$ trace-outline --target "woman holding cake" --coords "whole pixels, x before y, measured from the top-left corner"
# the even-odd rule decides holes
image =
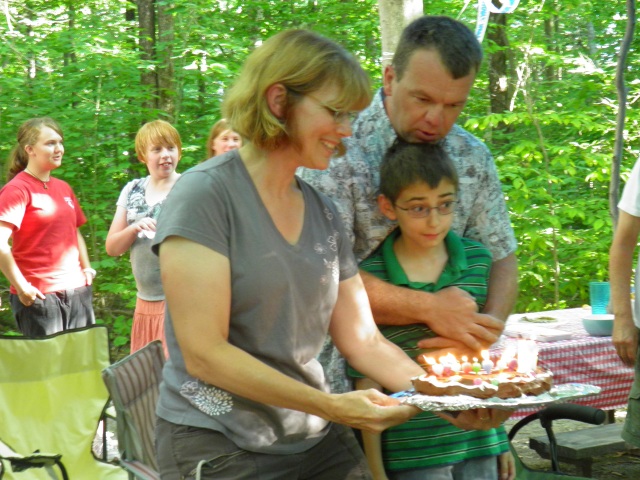
[[[166,337],[170,356],[165,367],[157,411],[156,445],[162,478],[268,479],[370,479],[364,456],[348,426],[378,432],[413,417],[419,411],[375,390],[330,395],[321,364],[316,359],[328,332],[351,364],[392,391],[410,388],[410,378],[423,370],[380,334],[375,325],[351,249],[334,205],[295,175],[298,167],[326,169],[333,154],[344,149],[340,140],[351,133],[350,114],[366,106],[370,97],[369,79],[355,59],[335,43],[307,30],[288,30],[270,38],[252,52],[223,105],[223,113],[247,144],[203,163],[183,174],[167,199],[160,216],[154,247],[159,253],[162,279],[168,307]],[[453,421],[470,428],[488,428],[501,419],[495,412],[491,421],[480,422],[478,412],[468,411]]]

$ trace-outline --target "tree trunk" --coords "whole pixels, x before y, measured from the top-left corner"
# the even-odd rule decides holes
[[[65,67],[72,63],[76,63],[76,58],[74,40],[74,34],[76,14],[75,3],[71,0],[67,0],[67,8],[69,20],[68,21],[68,26],[69,48],[64,52],[63,57],[63,63]]]
[[[137,0],[139,28],[140,52],[143,65],[141,76],[141,84],[149,93],[148,98],[143,102],[142,109],[153,109],[158,107],[157,80],[155,65],[155,21],[154,0]]]
[[[423,4],[422,0],[378,0],[378,6],[380,21],[380,27],[382,50],[382,66],[383,68],[390,64],[401,34],[406,24],[418,16],[423,15]]]
[[[613,223],[614,231],[617,226],[618,218],[618,210],[617,205],[619,200],[620,178],[620,170],[622,159],[624,136],[624,127],[626,115],[627,99],[627,87],[625,83],[625,70],[627,67],[627,59],[634,35],[636,18],[636,9],[635,0],[626,0],[627,16],[627,21],[625,33],[621,44],[620,49],[616,72],[616,85],[618,96],[618,109],[616,121],[616,129],[609,194],[609,207]]]
[[[502,113],[509,110],[509,98],[510,82],[508,72],[508,60],[507,55],[509,48],[509,44],[506,32],[507,20],[507,14],[490,14],[490,27],[487,33],[487,39],[496,44],[497,48],[489,57],[489,82],[491,113]]]
[[[173,58],[174,26],[174,20],[172,15],[166,11],[172,6],[160,1],[158,4],[157,20],[158,28],[158,34],[156,46],[156,52],[158,61],[157,80],[159,99],[158,108],[166,114],[168,121],[173,122],[175,111],[174,65]]]
[[[547,51],[553,52],[557,52],[557,47],[555,41],[555,23],[556,17],[553,17],[544,19],[544,26],[546,46]],[[555,67],[550,63],[546,63],[544,73],[547,81],[551,82],[557,80],[557,76]]]

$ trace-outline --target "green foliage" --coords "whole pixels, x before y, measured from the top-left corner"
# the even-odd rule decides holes
[[[612,224],[608,197],[615,133],[617,93],[614,86],[617,52],[625,27],[624,4],[595,4],[564,0],[560,2],[547,2],[542,12],[537,5],[523,5],[513,14],[508,16],[511,69],[518,73],[519,84],[511,111],[487,115],[486,92],[486,77],[480,76],[475,86],[477,94],[466,111],[466,126],[488,142],[496,158],[519,247],[520,297],[516,310],[521,312],[588,304],[588,281],[608,279],[608,253],[612,235]],[[638,122],[637,112],[632,108],[627,111],[625,146],[622,170],[625,176],[637,158],[638,133],[630,126]],[[557,28],[551,35],[545,32],[543,22],[550,19],[556,22]],[[630,99],[637,99],[637,84],[628,78]],[[547,67],[551,67],[555,75],[548,76]],[[638,61],[631,53],[630,58],[636,66]]]
[[[519,244],[520,296],[517,311],[529,311],[588,302],[587,281],[606,279],[611,229],[608,200],[617,101],[614,83],[617,53],[625,27],[624,2],[561,1],[521,2],[517,11],[507,17],[509,80],[514,89],[512,107],[506,112],[490,113],[487,61],[481,71],[460,123],[485,140],[495,155]],[[135,2],[124,0],[90,0],[86,2],[30,0],[8,3],[8,15],[0,25],[0,135],[0,158],[6,159],[20,122],[35,116],[50,115],[62,123],[66,149],[63,166],[55,173],[73,186],[89,220],[83,229],[93,266],[100,272],[95,283],[95,307],[100,321],[109,324],[116,347],[126,350],[136,292],[127,255],[112,259],[105,254],[104,244],[119,192],[129,180],[145,175],[145,167],[136,160],[132,142],[139,125],[163,113],[141,109],[151,93],[140,86],[141,72],[159,67],[152,61],[143,61],[138,50],[137,20],[127,20],[126,10],[135,8]],[[373,85],[379,85],[381,73],[377,2],[373,0],[280,1],[273,0],[239,1],[176,0],[170,3],[175,22],[174,63],[176,113],[174,123],[182,135],[184,151],[181,172],[204,159],[207,131],[219,117],[223,94],[236,76],[247,54],[262,40],[285,28],[311,28],[336,40],[356,54],[373,79]],[[629,171],[637,155],[640,129],[635,103],[639,97],[638,82],[628,79],[630,107],[627,113],[623,175]],[[458,17],[473,28],[476,11],[463,0],[428,1],[424,12]],[[629,77],[638,65],[636,39],[630,55]],[[2,277],[3,305],[0,320],[7,316],[7,283]],[[501,48],[485,39],[486,58]],[[544,21],[553,22],[553,28],[545,32]]]
[[[138,51],[137,20],[126,20],[125,9],[135,7],[134,2],[123,0],[91,0],[84,2],[30,0],[26,2],[8,2],[9,16],[0,26],[0,132],[5,141],[0,144],[0,159],[5,160],[14,143],[18,126],[28,118],[46,115],[55,118],[62,126],[65,136],[65,155],[62,167],[54,174],[70,183],[80,200],[88,221],[83,231],[93,266],[99,273],[94,285],[94,305],[98,319],[109,326],[115,347],[125,347],[128,343],[132,312],[135,305],[135,286],[127,254],[119,258],[107,257],[104,245],[119,193],[128,181],[146,174],[146,168],[136,160],[133,142],[137,130],[144,122],[159,117],[161,112],[143,110],[141,106],[151,93],[141,87],[140,76],[142,71],[159,67],[152,62],[142,60]],[[314,2],[177,0],[171,4],[175,21],[175,40],[174,44],[176,113],[174,123],[183,140],[183,156],[179,170],[183,171],[205,159],[205,143],[210,126],[220,117],[220,105],[225,91],[237,74],[246,56],[259,42],[284,28],[311,28],[337,40],[356,54],[373,76],[380,75],[377,3],[373,0]],[[8,285],[3,276],[0,280],[5,308],[0,311],[0,330],[11,329],[13,324],[8,306]]]

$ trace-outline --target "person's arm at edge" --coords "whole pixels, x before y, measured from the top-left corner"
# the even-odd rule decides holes
[[[630,293],[631,277],[633,269],[633,258],[640,231],[640,218],[629,214],[623,210],[619,210],[619,218],[610,249],[609,270],[611,293],[611,300],[614,310],[615,320],[612,341],[622,361],[629,366],[634,365],[638,344],[638,334],[634,322]]]

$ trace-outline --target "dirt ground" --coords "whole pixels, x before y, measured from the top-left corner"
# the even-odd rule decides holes
[[[627,451],[594,458],[592,478],[602,480],[640,480],[640,449],[632,449]],[[523,462],[533,469],[550,470],[550,461],[540,457],[535,450],[529,448],[529,438],[547,435],[539,422],[533,422],[519,431],[513,442],[515,448]],[[558,420],[553,422],[553,431],[557,434],[563,432],[592,427],[593,426],[569,420]],[[579,475],[577,469],[572,465],[561,462],[560,467],[564,474]],[[616,422],[624,422],[626,411],[616,411]],[[516,421],[510,419],[506,424],[507,432]]]

